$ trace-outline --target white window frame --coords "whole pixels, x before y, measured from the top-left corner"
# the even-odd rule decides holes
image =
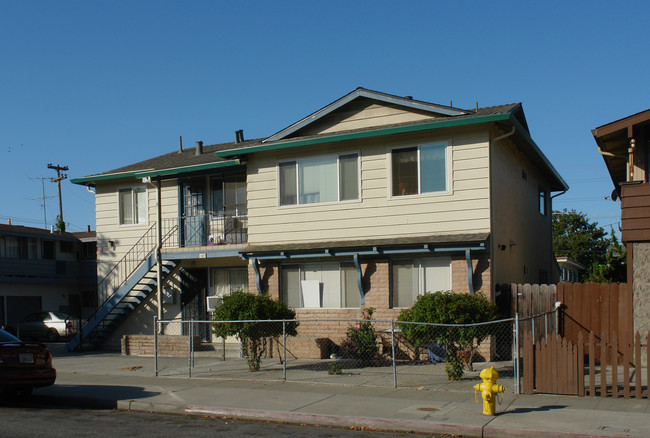
[[[288,264],[281,267],[281,269],[292,268],[298,267],[298,274],[299,284],[298,286],[300,306],[293,308],[306,309],[355,309],[360,307],[360,304],[355,307],[344,306],[340,304],[338,307],[334,307],[324,306],[325,299],[322,300],[319,307],[304,307],[301,293],[303,272],[307,271],[311,267],[326,265],[336,265],[338,274],[338,289],[339,295],[338,299],[339,303],[346,301],[346,293],[343,272],[344,268],[349,269],[351,268],[350,263],[342,262],[311,262],[307,263]],[[287,301],[287,297],[285,297],[286,285],[281,284],[281,300],[286,303]],[[358,287],[355,280],[354,291],[351,292],[358,294]]]
[[[280,160],[276,166],[277,172],[276,178],[277,184],[277,193],[278,207],[283,208],[299,207],[326,204],[340,203],[359,202],[361,199],[361,155],[359,151],[352,151],[333,154],[312,156],[295,159]],[[300,202],[300,171],[299,163],[308,160],[323,158],[328,158],[330,157],[336,157],[337,187],[336,193],[337,199],[333,201],[324,201],[305,203]],[[341,157],[349,156],[356,155],[357,165],[357,198],[351,199],[341,200]],[[294,163],[295,165],[296,184],[295,188],[296,192],[296,202],[293,204],[281,204],[282,196],[280,178],[280,170],[281,164]]]
[[[388,191],[390,199],[399,199],[417,196],[435,196],[451,194],[453,190],[452,184],[453,166],[452,148],[450,140],[441,140],[439,141],[427,142],[415,144],[404,145],[393,147],[389,149],[388,170],[389,180]],[[393,192],[393,152],[412,148],[417,148],[417,177],[418,193],[403,195],[395,195]],[[428,192],[422,192],[421,165],[421,151],[423,147],[434,146],[444,146],[445,150],[445,190],[440,190]]]
[[[130,187],[125,187],[118,189],[117,197],[118,209],[117,207],[118,217],[118,222],[119,226],[136,226],[146,224],[148,224],[148,218],[149,214],[148,205],[148,190],[146,186],[132,186]],[[135,220],[131,223],[127,222],[122,222],[122,209],[121,192],[130,191],[131,195],[133,214],[137,216],[137,223]],[[143,219],[138,213],[138,205],[136,193],[143,190],[144,194],[145,211]]]

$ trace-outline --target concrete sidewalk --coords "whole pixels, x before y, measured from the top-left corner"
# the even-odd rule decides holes
[[[154,377],[154,358],[126,356],[115,353],[100,352],[69,354],[54,347],[53,351],[58,377],[55,386],[35,390],[35,398],[63,397],[72,405],[114,407],[119,409],[192,414],[348,427],[357,427],[395,431],[410,431],[431,434],[451,434],[465,436],[504,437],[557,436],[589,437],[593,436],[650,437],[650,401],[542,395],[528,396],[505,392],[502,405],[497,405],[497,415],[493,417],[483,416],[480,396],[477,404],[471,385],[451,386],[434,391],[405,388],[394,389],[278,382],[233,381],[227,380]]]

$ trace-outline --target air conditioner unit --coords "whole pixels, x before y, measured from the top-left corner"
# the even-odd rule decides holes
[[[222,303],[223,299],[221,296],[207,296],[206,298],[206,302],[207,310],[211,312],[213,311]]]

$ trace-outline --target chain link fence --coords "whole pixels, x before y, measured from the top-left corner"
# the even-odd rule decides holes
[[[379,387],[406,387],[426,389],[437,389],[452,382],[469,388],[478,381],[480,370],[494,366],[500,376],[500,382],[510,389],[518,391],[518,353],[515,319],[509,319],[473,325],[444,325],[363,319],[303,319],[299,320],[256,321],[192,321],[168,320],[156,321],[154,341],[156,375],[264,381],[283,381]],[[235,335],[223,337],[215,335],[215,330],[224,334],[224,324]]]

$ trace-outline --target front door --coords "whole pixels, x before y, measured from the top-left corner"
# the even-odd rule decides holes
[[[208,269],[186,269],[184,276],[186,279],[182,287],[181,298],[182,320],[187,321],[205,321],[209,319],[206,309],[207,270]],[[195,336],[200,336],[204,341],[209,339],[209,325],[204,323],[195,323],[193,326],[193,332]],[[188,325],[183,324],[183,335],[187,335]]]
[[[204,201],[204,191],[202,185],[194,183],[184,183],[183,186],[182,237],[182,242],[183,246],[201,246],[207,244],[206,233],[206,228],[205,223],[206,219]]]

